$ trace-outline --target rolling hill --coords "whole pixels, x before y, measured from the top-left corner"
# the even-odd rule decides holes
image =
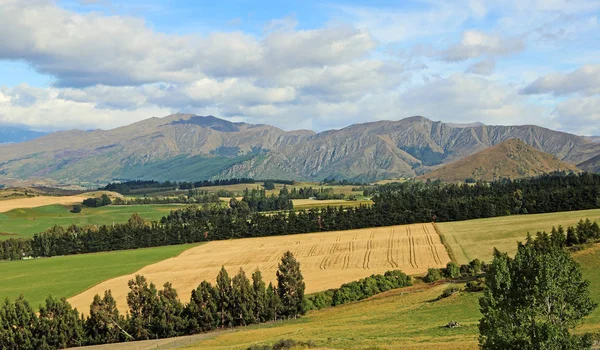
[[[511,178],[511,179],[535,176],[554,171],[567,171],[579,172],[580,170],[575,166],[562,161],[550,154],[539,151],[518,139],[510,139],[499,144],[444,166],[419,177],[423,179],[437,179],[450,182],[455,181],[463,181],[468,178],[476,180],[491,181],[504,178]]]
[[[305,130],[285,131],[272,126],[234,123],[210,116],[204,117],[186,114],[176,114],[161,118],[152,118],[116,129],[87,131],[73,130],[54,133],[27,142],[0,146],[0,183],[8,184],[25,179],[49,179],[64,183],[93,185],[119,179],[192,180],[239,177],[295,179],[300,180],[320,180],[331,177],[368,181],[390,178],[411,177],[427,173],[437,166],[450,163],[512,138],[518,138],[537,149],[572,164],[578,164],[600,154],[600,144],[582,137],[535,126],[489,126],[478,123],[467,125],[451,125],[421,117],[413,117],[395,121],[382,121],[352,125],[342,129],[317,133]]]

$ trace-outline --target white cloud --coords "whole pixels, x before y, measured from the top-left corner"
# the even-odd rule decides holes
[[[498,36],[486,34],[476,30],[469,30],[464,32],[460,43],[453,46],[443,51],[440,55],[443,60],[451,62],[458,61],[484,56],[493,57],[513,54],[521,51],[525,48],[525,44],[523,38],[502,38]]]
[[[585,96],[583,97],[576,97],[560,102],[556,107],[552,113],[552,117],[565,130],[579,134],[586,135],[600,135],[600,96]]]
[[[584,65],[584,66],[570,73],[553,73],[540,77],[525,87],[522,91],[525,94],[552,94],[556,96],[570,94],[579,92],[587,94],[600,94],[600,65]]]

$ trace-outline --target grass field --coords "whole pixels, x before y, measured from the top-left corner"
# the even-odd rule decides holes
[[[72,224],[81,225],[97,225],[127,222],[133,213],[137,213],[143,218],[148,221],[157,220],[168,214],[171,210],[175,210],[183,205],[141,205],[119,206],[108,206],[97,208],[83,208],[81,213],[75,214],[69,211],[70,207],[59,205],[50,205],[36,208],[15,209],[4,213],[0,213],[0,240],[13,237],[30,237],[34,234],[45,230],[55,225],[67,226]]]
[[[600,221],[600,210],[588,210],[543,214],[512,216],[443,223],[437,224],[443,235],[446,243],[451,250],[459,264],[467,263],[476,258],[486,261],[491,261],[494,247],[512,254],[516,252],[517,247],[516,242],[525,240],[528,231],[533,235],[539,231],[550,231],[553,226],[561,225],[566,226],[575,225],[579,220],[587,218]]]
[[[31,260],[0,262],[0,301],[9,296],[13,300],[21,294],[35,307],[42,303],[48,295],[59,297],[69,297],[85,290],[105,280],[118,276],[132,273],[147,265],[175,256],[197,245],[179,245],[163,247],[90,254],[65,256]],[[86,310],[89,306],[89,302],[87,306],[80,306]]]
[[[158,286],[162,286],[167,281],[172,282],[183,300],[188,300],[190,292],[204,280],[214,281],[221,266],[225,266],[230,274],[235,274],[241,266],[250,275],[257,267],[261,270],[265,279],[274,281],[278,263],[285,251],[290,250],[301,263],[308,293],[338,287],[344,283],[393,269],[399,269],[409,274],[424,274],[429,267],[443,267],[450,260],[445,249],[431,224],[412,225],[345,231],[291,235],[221,241],[214,241],[189,250],[176,257],[145,267],[136,273],[144,275]],[[128,290],[127,283],[134,275],[128,275],[115,278],[100,284],[85,292],[70,299],[71,303],[79,308],[90,303],[95,294],[111,289],[119,305],[123,308]]]

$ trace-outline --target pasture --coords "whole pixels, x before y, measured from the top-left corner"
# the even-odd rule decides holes
[[[455,257],[457,263],[464,264],[476,258],[486,261],[491,261],[494,247],[501,251],[515,254],[517,247],[516,242],[524,240],[529,231],[533,236],[539,231],[550,231],[553,226],[561,225],[565,227],[576,225],[579,220],[588,218],[593,221],[600,221],[600,209],[590,210],[540,214],[521,215],[442,223],[437,224],[445,241]]]
[[[151,205],[107,206],[96,208],[91,208],[83,207],[82,212],[76,214],[69,211],[72,207],[61,205],[52,205],[35,208],[14,209],[4,213],[0,213],[0,240],[10,238],[27,237],[31,237],[36,233],[42,232],[55,225],[63,226],[74,225],[109,225],[113,223],[125,223],[131,216],[134,212],[138,214],[147,221],[159,220],[171,211],[182,207],[182,205]]]
[[[265,279],[275,282],[275,274],[280,259],[284,252],[290,250],[300,262],[307,287],[307,293],[315,292],[337,287],[344,283],[397,268],[408,274],[423,274],[431,267],[444,267],[450,259],[431,223],[367,229],[242,239],[210,242],[198,247],[190,249],[176,257],[145,267],[133,274],[118,277],[101,283],[69,300],[72,304],[80,309],[89,304],[95,294],[111,289],[120,309],[125,310],[125,298],[128,291],[127,282],[137,274],[141,274],[160,287],[166,282],[171,282],[178,291],[182,300],[187,300],[191,292],[203,280],[214,281],[222,265],[226,267],[230,275],[234,275],[242,267],[249,276],[257,267],[261,270]]]
[[[175,256],[188,249],[196,246],[197,244],[182,245],[88,254],[64,256],[17,261],[0,262],[0,301],[9,296],[13,300],[21,294],[36,308],[49,295],[56,297],[69,297],[86,290],[101,282],[114,277],[134,272],[147,265]],[[80,311],[87,311],[92,299],[87,305],[80,305]]]

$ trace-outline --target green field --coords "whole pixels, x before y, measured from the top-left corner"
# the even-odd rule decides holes
[[[529,215],[509,216],[485,219],[441,223],[437,224],[444,238],[444,242],[452,251],[457,263],[464,264],[476,258],[486,261],[491,261],[494,246],[499,250],[514,254],[517,248],[516,242],[525,240],[528,231],[533,235],[539,231],[550,231],[553,226],[561,225],[565,227],[576,225],[579,220],[588,218],[593,221],[600,221],[600,210],[577,211]]]
[[[464,292],[446,299],[434,301],[448,285],[427,286],[418,285],[411,288],[394,290],[364,301],[313,312],[300,319],[272,324],[258,325],[239,329],[196,344],[190,349],[244,349],[253,344],[271,344],[281,339],[294,339],[300,341],[315,341],[318,347],[327,348],[360,349],[395,349],[400,347],[404,349],[477,349],[478,321],[481,316],[479,311],[478,300],[482,294]],[[581,264],[584,275],[591,283],[591,294],[593,299],[600,304],[600,243],[593,247],[574,254],[575,259]],[[575,332],[600,332],[600,309],[597,308]],[[444,327],[449,321],[458,321],[462,327],[450,329]]]
[[[98,225],[127,222],[133,213],[137,213],[143,218],[148,221],[157,220],[168,214],[172,210],[183,207],[180,205],[141,205],[119,206],[108,206],[97,208],[83,208],[81,213],[76,214],[69,212],[70,206],[56,205],[50,205],[41,207],[25,209],[17,209],[4,213],[0,213],[0,240],[15,237],[32,237],[33,234],[41,232],[55,225],[67,226],[72,224],[81,225]]]
[[[132,273],[147,265],[175,256],[198,244],[181,245],[111,252],[65,256],[18,261],[0,262],[0,301],[7,297],[13,299],[22,294],[35,307],[42,303],[48,295],[59,297],[71,297],[103,281],[119,276]]]

